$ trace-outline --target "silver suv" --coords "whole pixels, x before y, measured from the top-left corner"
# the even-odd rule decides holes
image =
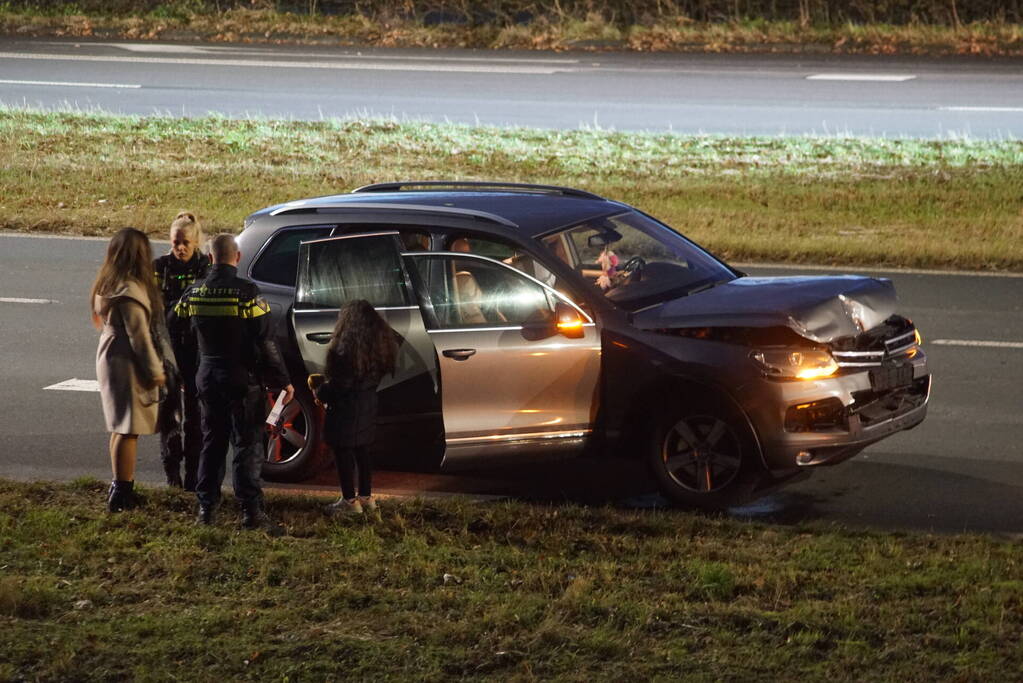
[[[575,189],[505,183],[405,182],[370,185],[349,194],[293,201],[249,215],[239,240],[243,256],[239,271],[257,282],[268,298],[297,388],[308,372],[322,372],[327,342],[340,306],[349,299],[369,299],[403,339],[398,371],[381,385],[380,452],[415,468],[449,467],[478,457],[496,462],[516,454],[541,455],[564,451],[645,459],[666,495],[683,504],[719,509],[810,468],[842,462],[870,444],[920,423],[925,417],[931,380],[915,326],[896,312],[896,295],[890,280],[855,276],[748,278],[664,224],[628,205]],[[264,477],[297,481],[311,474],[319,458],[318,420],[310,397],[301,391],[287,416],[283,436],[269,442]]]

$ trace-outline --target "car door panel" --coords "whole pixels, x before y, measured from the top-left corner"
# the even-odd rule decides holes
[[[440,356],[440,371],[444,381],[443,402],[446,420],[446,432],[449,439],[508,434],[588,429],[592,423],[596,377],[599,372],[600,341],[594,326],[587,325],[584,338],[571,340],[558,335],[543,340],[531,341],[524,339],[520,328],[469,330],[432,330],[430,334]],[[464,360],[447,357],[446,351],[472,348],[476,352]]]
[[[564,448],[572,439],[575,447],[591,432],[598,400],[597,389],[600,372],[599,329],[578,307],[572,306],[586,322],[579,339],[557,334],[553,319],[554,300],[568,300],[550,287],[504,263],[472,254],[435,252],[430,254],[407,254],[431,300],[430,335],[437,352],[440,370],[447,450],[446,463],[458,457],[515,450],[545,451]],[[465,286],[466,274],[471,274],[472,285]]]
[[[443,418],[440,404],[437,361],[433,344],[426,330],[419,305],[400,255],[401,246],[396,231],[341,236],[303,243],[299,257],[299,272],[292,321],[298,346],[308,373],[324,373],[328,346],[340,308],[346,301],[366,297],[393,329],[400,342],[395,374],[383,377],[379,391],[378,436],[378,450],[407,453],[420,452],[427,460],[441,455],[432,451],[432,445],[441,441],[443,434]]]

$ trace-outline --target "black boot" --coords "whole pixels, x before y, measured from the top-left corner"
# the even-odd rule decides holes
[[[107,504],[108,512],[120,512],[125,510],[129,510],[138,506],[139,501],[133,490],[134,481],[113,480],[108,491]]]
[[[263,510],[261,505],[258,502],[242,503],[242,526],[247,529],[255,529],[260,527],[269,522],[269,518]]]
[[[268,514],[263,510],[261,501],[242,503],[242,524],[243,528],[252,530],[257,529],[262,529],[272,536],[278,536],[283,535],[284,529],[270,518]]]
[[[196,519],[196,523],[200,525],[209,526],[215,523],[215,506],[205,506],[200,503]]]
[[[180,466],[176,463],[171,463],[167,461],[164,461],[164,468],[168,487],[175,488],[183,488],[183,483],[180,471]]]

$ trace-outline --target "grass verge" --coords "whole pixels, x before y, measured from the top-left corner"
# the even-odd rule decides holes
[[[161,237],[181,207],[199,211],[209,231],[238,230],[245,215],[264,206],[297,198],[345,192],[364,183],[400,179],[494,179],[578,186],[635,205],[670,224],[727,260],[797,262],[1006,270],[1023,270],[1023,141],[872,139],[834,137],[740,138],[584,130],[564,131],[489,128],[380,120],[332,120],[316,122],[139,117],[0,109],[0,230],[104,235],[129,224]]]
[[[101,511],[104,485],[87,479],[68,485],[0,482],[0,680],[452,680],[573,680],[672,679],[699,680],[1004,680],[1023,667],[1023,544],[974,535],[881,534],[827,526],[775,527],[673,511],[631,511],[507,502],[483,505],[454,500],[389,502],[379,523],[327,521],[312,497],[270,497],[270,510],[290,531],[284,538],[239,531],[229,507],[214,528],[192,525],[192,496],[168,490],[151,491],[146,510],[109,516]]]
[[[660,15],[640,25],[611,21],[597,12],[581,18],[552,10],[527,22],[506,21],[425,23],[417,19],[390,15],[370,16],[361,14],[331,15],[279,12],[269,9],[236,9],[220,12],[195,11],[186,2],[151,12],[83,13],[74,3],[51,13],[0,4],[0,33],[17,36],[198,41],[349,46],[509,49],[710,52],[766,52],[807,54],[887,54],[1023,56],[1023,26],[1003,21],[978,21],[954,25],[873,23],[866,24],[750,19],[738,19],[716,22],[697,22],[685,16]]]

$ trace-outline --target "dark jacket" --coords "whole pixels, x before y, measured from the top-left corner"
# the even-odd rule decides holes
[[[259,384],[276,391],[290,383],[287,371],[272,336],[270,309],[255,283],[237,276],[237,267],[221,264],[212,266],[206,279],[188,288],[168,315],[168,325],[172,335],[183,333],[194,335],[198,345],[201,365],[215,366],[238,387]]]
[[[188,262],[182,262],[171,253],[155,259],[153,263],[154,275],[163,297],[165,315],[169,315],[185,291],[196,282],[204,280],[208,274],[210,265],[209,258],[197,249]],[[193,382],[198,359],[195,339],[186,326],[174,333],[169,339],[186,382]]]
[[[336,360],[335,369],[336,377],[321,384],[315,392],[316,398],[326,405],[325,430],[325,441],[334,448],[346,448],[371,445],[375,437],[375,425],[378,408],[377,389],[383,375],[377,374],[359,379],[355,378],[351,362],[342,354]]]
[[[209,258],[199,250],[195,250],[191,259],[187,262],[182,262],[172,254],[162,256],[154,260],[153,265],[155,278],[164,298],[165,314],[170,312],[180,299],[185,290],[197,282],[204,280],[208,273],[210,266]]]

